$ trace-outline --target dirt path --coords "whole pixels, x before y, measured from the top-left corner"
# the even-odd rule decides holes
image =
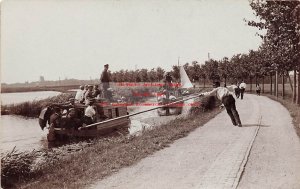
[[[224,111],[212,120],[186,137],[175,141],[170,147],[160,151],[144,159],[133,166],[125,168],[111,176],[94,184],[91,188],[156,188],[182,189],[187,188],[278,188],[300,188],[300,142],[294,131],[291,118],[287,110],[278,103],[267,98],[247,94],[244,100],[237,99],[237,107],[243,124],[242,128],[232,126],[228,116]]]

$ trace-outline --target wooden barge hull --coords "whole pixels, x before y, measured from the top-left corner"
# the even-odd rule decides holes
[[[97,125],[90,127],[86,127],[88,128],[83,127],[79,130],[71,129],[58,128],[54,128],[54,130],[55,138],[59,139],[70,138],[93,138],[95,137],[108,135],[112,133],[119,132],[123,134],[127,134],[125,133],[128,132],[130,121],[128,118],[124,118],[117,120],[113,120],[109,122]]]
[[[130,120],[127,116],[127,106],[121,106],[103,105],[99,103],[96,103],[96,123],[89,125],[83,125],[78,128],[71,125],[56,127],[49,127],[49,131],[47,137],[48,141],[51,142],[62,140],[66,140],[76,138],[92,138],[100,136],[104,136],[113,135],[116,133],[123,134],[128,134],[129,132]],[[82,117],[85,109],[88,106],[82,105],[76,105],[75,108],[77,113],[77,117]]]

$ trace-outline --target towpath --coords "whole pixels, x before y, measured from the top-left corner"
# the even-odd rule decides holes
[[[296,189],[300,188],[300,142],[295,132],[289,112],[280,104],[265,97],[246,94],[244,100],[237,99],[237,106],[243,125],[241,128],[232,125],[226,111],[224,111],[203,126],[197,129],[186,137],[176,141],[169,147],[157,152],[134,165],[123,169],[109,177],[95,183],[91,188],[136,189],[194,189],[205,188],[209,189],[228,188],[239,188],[243,189],[257,188],[283,188]]]

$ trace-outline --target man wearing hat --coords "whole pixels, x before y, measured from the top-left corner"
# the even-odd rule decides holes
[[[244,93],[246,88],[246,84],[243,80],[242,83],[239,85],[241,98],[243,100]]]
[[[99,96],[101,94],[101,90],[100,92],[98,85],[94,85],[93,92],[93,96],[94,98],[98,98],[98,94]]]
[[[242,127],[242,126],[239,115],[236,109],[235,102],[235,100],[231,93],[228,89],[229,88],[233,86],[228,86],[228,88],[225,87],[220,87],[220,83],[219,81],[215,81],[213,87],[214,85],[214,89],[213,90],[209,92],[201,93],[200,96],[203,96],[216,95],[217,98],[222,101],[222,102],[225,107],[228,114],[229,115],[234,126],[237,126]]]
[[[110,86],[109,87],[110,77],[108,71],[109,66],[110,65],[106,64],[104,65],[104,69],[102,73],[100,78],[100,82],[102,83],[103,94],[104,98],[105,98],[109,99],[110,97],[109,98],[107,90]]]
[[[51,128],[52,125],[54,128],[60,127],[61,114],[61,110],[58,106],[54,106],[53,109],[53,113],[50,117],[49,123]]]
[[[89,101],[90,100],[94,98],[93,93],[93,85],[88,85],[88,89],[86,93],[85,94],[85,105],[88,105]]]
[[[94,123],[96,112],[93,106],[93,105],[95,101],[94,99],[90,99],[88,102],[88,106],[85,110],[84,119],[83,119],[84,121],[83,122],[88,125]]]
[[[84,86],[80,86],[80,88],[79,86],[80,90],[78,90],[75,96],[75,102],[78,103],[82,103],[84,99]]]
[[[72,129],[73,128],[78,129],[82,124],[81,120],[79,119],[78,118],[78,114],[75,108],[70,108],[68,112],[67,116],[65,120],[66,120],[66,125],[64,126],[68,129]]]

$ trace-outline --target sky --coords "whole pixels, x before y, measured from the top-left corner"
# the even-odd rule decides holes
[[[160,66],[166,70],[171,70],[173,65],[177,64],[178,58],[181,65],[194,61],[203,62],[208,59],[208,53],[210,53],[210,58],[219,59],[239,53],[246,53],[251,49],[257,49],[262,41],[255,35],[258,30],[248,26],[243,19],[253,20],[255,18],[247,0],[113,0],[2,0],[1,5],[1,82],[10,83],[31,81],[37,81],[40,76],[44,76],[45,80],[55,80],[68,78],[83,79],[98,78],[103,69],[103,64],[109,64],[111,71],[126,69],[132,70],[145,68],[150,69]]]

